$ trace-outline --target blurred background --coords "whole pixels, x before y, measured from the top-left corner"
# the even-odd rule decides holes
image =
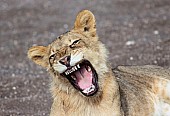
[[[49,76],[46,70],[36,65],[27,58],[27,49],[33,45],[47,45],[56,39],[56,37],[72,28],[73,26],[76,15],[80,10],[85,9],[91,10],[95,15],[97,23],[97,30],[101,41],[106,45],[110,52],[109,59],[113,67],[120,65],[144,65],[148,64],[157,65],[168,68],[170,67],[170,4],[170,0],[71,0],[0,0],[0,116],[48,116],[49,114],[52,101],[49,91]]]

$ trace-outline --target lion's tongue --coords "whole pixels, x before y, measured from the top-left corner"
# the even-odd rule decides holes
[[[90,67],[89,66],[90,70],[87,69],[87,71],[84,65],[83,67],[80,68],[82,69],[80,69],[74,73],[77,79],[77,82],[80,88],[84,90],[85,89],[91,86],[92,84],[92,72]]]

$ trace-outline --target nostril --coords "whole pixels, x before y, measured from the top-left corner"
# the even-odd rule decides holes
[[[70,64],[70,62],[71,56],[67,56],[67,62],[68,60]]]
[[[71,56],[65,56],[64,58],[60,59],[60,61],[59,62],[64,65],[66,65],[68,68],[70,66],[70,62]]]
[[[67,56],[67,59],[70,63],[71,56]]]

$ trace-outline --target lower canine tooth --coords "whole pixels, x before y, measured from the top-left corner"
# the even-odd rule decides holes
[[[89,65],[87,68],[88,73],[89,72],[91,71],[91,67]]]
[[[71,75],[71,77],[74,79],[72,80],[76,80],[75,76]]]
[[[91,87],[85,89],[84,91],[83,89],[83,92],[88,94],[89,93],[95,90],[95,86],[93,85],[89,86]]]

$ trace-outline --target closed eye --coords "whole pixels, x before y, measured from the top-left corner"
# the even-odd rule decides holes
[[[79,40],[75,40],[70,46],[70,48],[74,48],[76,44],[79,44],[80,42],[80,38]]]
[[[73,45],[78,44],[80,42],[80,38],[79,40],[75,40],[72,44]]]
[[[55,54],[51,55],[49,58],[49,62],[51,66],[52,66],[52,65],[54,62],[56,56],[55,55]]]

